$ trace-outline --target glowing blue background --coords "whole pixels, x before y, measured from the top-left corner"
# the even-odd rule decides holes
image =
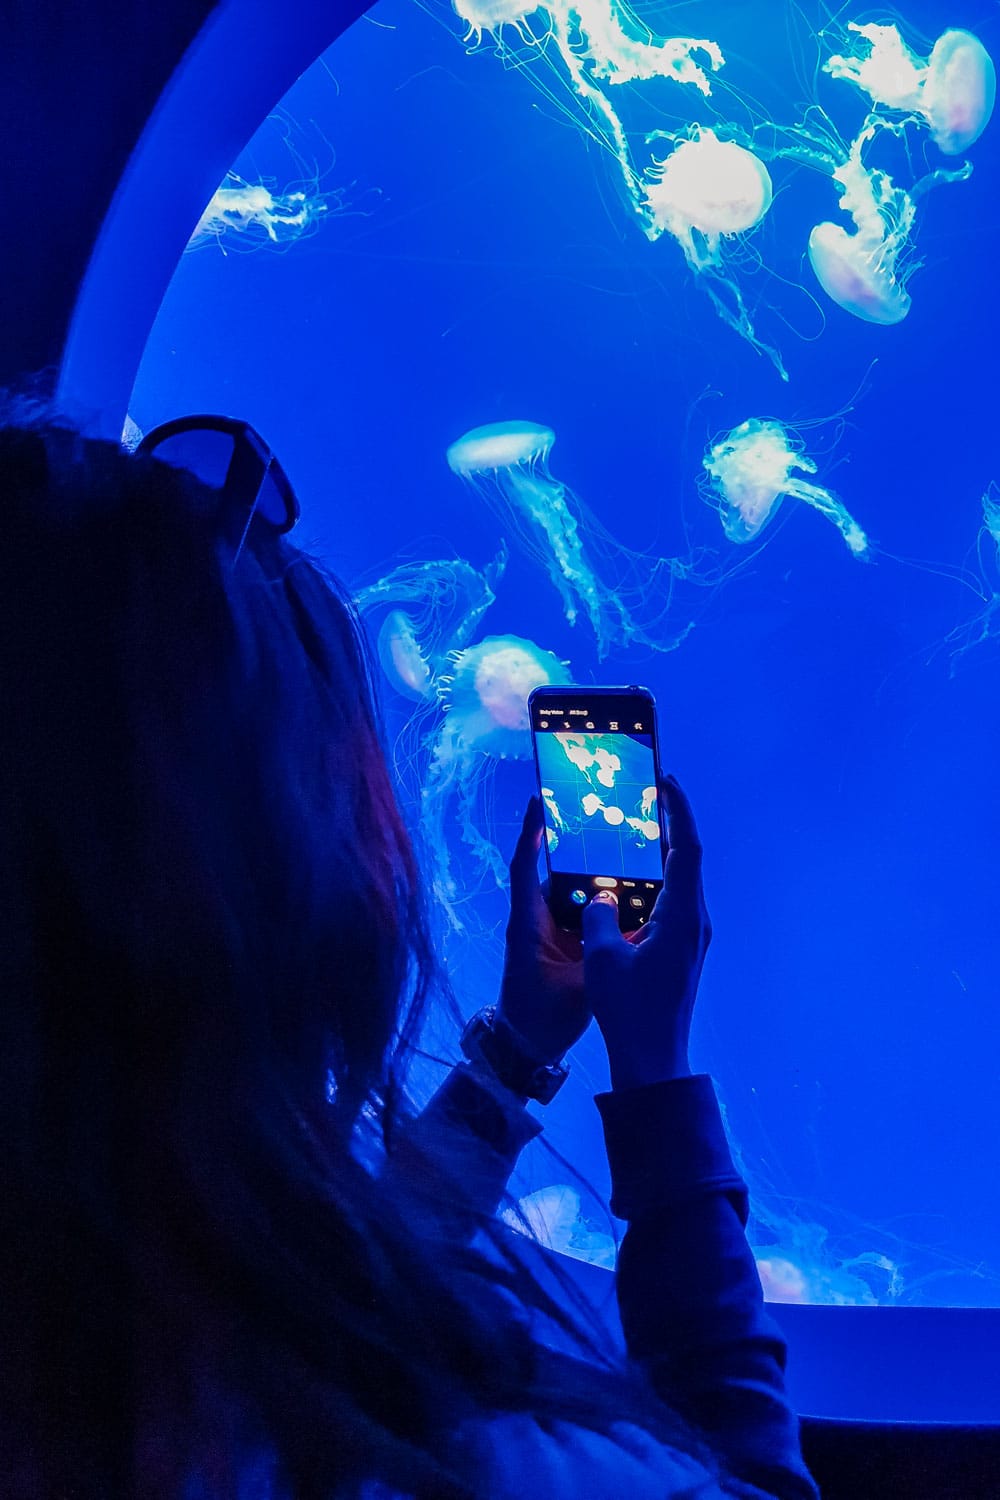
[[[706,884],[716,932],[696,1020],[695,1061],[715,1074],[747,1170],[774,1217],[827,1231],[831,1265],[872,1250],[900,1263],[904,1301],[1000,1301],[1000,1209],[991,1190],[1000,1064],[996,927],[1000,648],[988,644],[951,666],[939,643],[977,604],[946,572],[969,560],[986,482],[999,475],[995,388],[1000,117],[972,150],[973,178],[921,202],[913,311],[899,328],[872,328],[826,305],[827,325],[795,284],[811,285],[802,253],[810,225],[833,214],[833,189],[817,175],[774,171],[783,186],[755,243],[779,279],[752,282],[776,310],[757,309],[760,332],[783,348],[790,386],[718,321],[670,240],[649,246],[622,210],[611,170],[523,76],[486,55],[466,57],[451,13],[381,0],[289,94],[282,106],[323,168],[337,148],[322,188],[351,185],[369,216],[333,219],[288,251],[223,254],[213,246],[184,258],[154,330],[131,409],[141,427],[189,410],[229,410],[255,422],[281,454],[303,501],[302,541],[318,546],[349,581],[374,578],[398,557],[460,552],[481,567],[495,553],[499,526],[446,469],[444,448],[470,426],[517,417],[550,424],[558,435],[551,466],[625,543],[669,554],[702,546],[734,556],[695,486],[706,442],[747,417],[822,418],[855,401],[839,439],[834,425],[806,435],[821,473],[885,552],[929,565],[860,564],[816,513],[788,502],[748,570],[700,602],[696,629],[673,656],[621,653],[599,668],[585,626],[569,629],[545,575],[516,554],[482,633],[518,632],[570,660],[580,680],[648,682],[659,700],[664,760],[692,794],[706,847]],[[776,114],[789,118],[812,85],[813,53],[787,45],[771,4],[685,5],[677,29],[717,37],[729,59],[727,74]],[[605,1191],[600,1129],[588,1094],[607,1079],[599,1044],[588,1036],[546,1132]],[[984,4],[960,11],[922,0],[904,14],[932,38],[949,25],[968,25],[1000,59],[1000,11]],[[452,948],[460,999],[467,1012],[494,996],[498,939],[492,950]],[[502,767],[492,797],[498,841],[508,849],[533,776],[528,762]],[[265,123],[237,170],[286,182],[293,173],[281,128]],[[862,113],[848,85],[814,84],[846,131]],[[524,1164],[522,1192],[567,1176],[538,1150]],[[503,904],[485,893],[476,920],[494,930]],[[394,730],[405,706],[388,703]]]

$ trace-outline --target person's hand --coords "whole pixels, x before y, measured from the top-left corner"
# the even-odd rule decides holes
[[[701,878],[702,853],[691,808],[675,778],[667,777],[660,781],[660,794],[665,800],[668,842],[663,885],[647,924],[628,940],[619,931],[617,905],[613,896],[599,892],[583,912],[585,995],[603,1034],[608,1051],[613,1089],[632,1087],[689,1074],[688,1039],[696,992],[711,935]]]
[[[529,1055],[541,1064],[557,1063],[586,1030],[592,1016],[585,997],[581,939],[558,928],[544,899],[538,877],[537,865],[544,829],[541,799],[535,795],[529,802],[510,866],[511,913],[507,929],[505,959],[498,1015],[522,1038]]]

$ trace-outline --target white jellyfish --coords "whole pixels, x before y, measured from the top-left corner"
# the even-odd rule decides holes
[[[682,137],[658,131],[649,137],[650,142],[666,139],[673,143],[673,149],[649,168],[643,190],[647,237],[653,240],[668,232],[679,244],[691,269],[705,278],[705,287],[722,318],[753,347],[770,358],[783,378],[788,379],[777,351],[762,343],[757,337],[737,282],[726,268],[723,257],[724,243],[755,228],[767,214],[774,193],[767,167],[752,151],[734,141],[721,140],[713,129],[694,125]]]
[[[615,0],[474,0],[452,0],[455,13],[467,24],[466,41],[477,46],[487,34],[501,54],[505,51],[504,28],[510,28],[524,41],[537,42],[551,36],[575,89],[584,84],[584,97],[590,98],[585,82],[589,78],[618,85],[660,78],[694,86],[702,95],[710,94],[709,74],[723,65],[724,57],[717,43],[708,39],[660,36],[639,22],[630,7]],[[538,17],[538,29],[530,28],[531,17]]]
[[[417,701],[433,698],[439,674],[449,669],[451,654],[469,644],[488,608],[495,602],[495,589],[506,567],[507,551],[503,543],[497,555],[481,573],[464,559],[442,559],[404,563],[354,594],[357,607],[366,618],[380,608],[388,607],[377,636],[377,654],[388,681],[399,694]]]
[[[854,556],[865,557],[869,541],[862,529],[832,492],[799,477],[799,473],[815,474],[817,467],[780,422],[751,417],[709,447],[702,462],[707,481],[703,498],[719,513],[726,536],[737,544],[754,540],[774,516],[785,496],[805,501],[834,522]]]
[[[871,102],[922,120],[928,127],[933,140],[945,155],[960,155],[980,137],[991,117],[996,97],[996,76],[993,62],[980,41],[972,33],[959,29],[948,30],[938,38],[926,60],[909,48],[895,25],[849,23],[847,30],[861,38],[856,52],[831,55],[823,69],[834,77],[851,81],[867,94]]]
[[[231,171],[213,195],[193,231],[186,247],[188,252],[214,242],[225,252],[227,245],[233,246],[241,239],[260,244],[263,239],[277,245],[292,242],[315,230],[319,222],[339,200],[339,195],[299,189],[274,192],[262,181],[250,182]]]
[[[571,489],[552,475],[547,461],[556,436],[550,427],[527,421],[508,421],[480,426],[467,432],[447,449],[447,460],[453,472],[476,491],[501,517],[506,530],[512,531],[524,551],[544,568],[559,594],[567,620],[574,625],[581,610],[594,630],[599,658],[604,660],[612,646],[637,642],[658,650],[673,650],[692,626],[668,633],[660,628],[670,609],[675,581],[690,576],[691,569],[678,558],[654,558],[631,551],[613,540]],[[601,577],[591,550],[614,576],[610,583]]]
[[[529,1236],[552,1251],[608,1269],[613,1269],[616,1263],[617,1245],[612,1235],[599,1230],[581,1214],[581,1194],[569,1184],[552,1184],[520,1198],[516,1208],[503,1209],[500,1217],[514,1229]]]
[[[429,765],[422,792],[422,835],[434,868],[433,887],[456,929],[461,926],[455,910],[456,886],[451,871],[445,816],[453,794],[457,794],[460,837],[502,888],[506,883],[506,868],[497,848],[478,826],[477,794],[479,782],[500,760],[529,758],[531,754],[527,701],[530,692],[541,685],[570,682],[567,664],[532,641],[513,635],[492,636],[453,655],[450,672],[440,677],[437,690],[444,716],[430,743]]]
[[[854,231],[828,221],[813,227],[808,244],[809,260],[820,284],[833,301],[862,320],[880,324],[894,324],[904,319],[912,303],[906,281],[919,264],[912,255],[911,241],[918,198],[939,183],[965,180],[972,170],[967,163],[953,170],[939,169],[924,175],[908,191],[896,185],[885,171],[866,166],[863,153],[868,144],[884,129],[900,135],[904,126],[871,114],[841,160],[831,165],[830,175],[840,191],[840,207],[853,219]]]
[[[854,232],[830,221],[814,226],[808,241],[809,260],[822,288],[833,301],[862,320],[891,325],[905,318],[911,303],[905,280],[915,264],[906,256],[915,215],[913,195],[898,187],[884,171],[865,167],[862,152],[879,127],[873,118],[852,143],[846,160],[835,166],[830,174],[840,189],[840,206],[854,222]]]

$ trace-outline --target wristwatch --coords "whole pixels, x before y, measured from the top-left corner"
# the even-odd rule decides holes
[[[570,1067],[564,1062],[557,1064],[540,1064],[528,1054],[517,1032],[497,1014],[497,1006],[489,1006],[477,1012],[465,1026],[460,1041],[462,1052],[470,1061],[483,1063],[500,1082],[518,1096],[545,1104],[550,1102],[566,1080]]]

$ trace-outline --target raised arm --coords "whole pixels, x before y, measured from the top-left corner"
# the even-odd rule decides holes
[[[617,1284],[620,1314],[630,1356],[642,1365],[660,1396],[707,1434],[727,1473],[732,1494],[800,1499],[818,1494],[801,1458],[797,1423],[784,1389],[785,1344],[765,1310],[755,1263],[744,1233],[748,1196],[732,1160],[710,1077],[690,1072],[687,1044],[696,993],[711,934],[701,877],[702,853],[691,809],[676,780],[668,777],[660,788],[666,803],[669,845],[664,886],[647,926],[631,943],[620,935],[613,897],[596,897],[584,914],[585,992],[607,1043],[613,1091],[599,1097],[612,1174],[612,1210],[629,1224],[620,1253]]]

